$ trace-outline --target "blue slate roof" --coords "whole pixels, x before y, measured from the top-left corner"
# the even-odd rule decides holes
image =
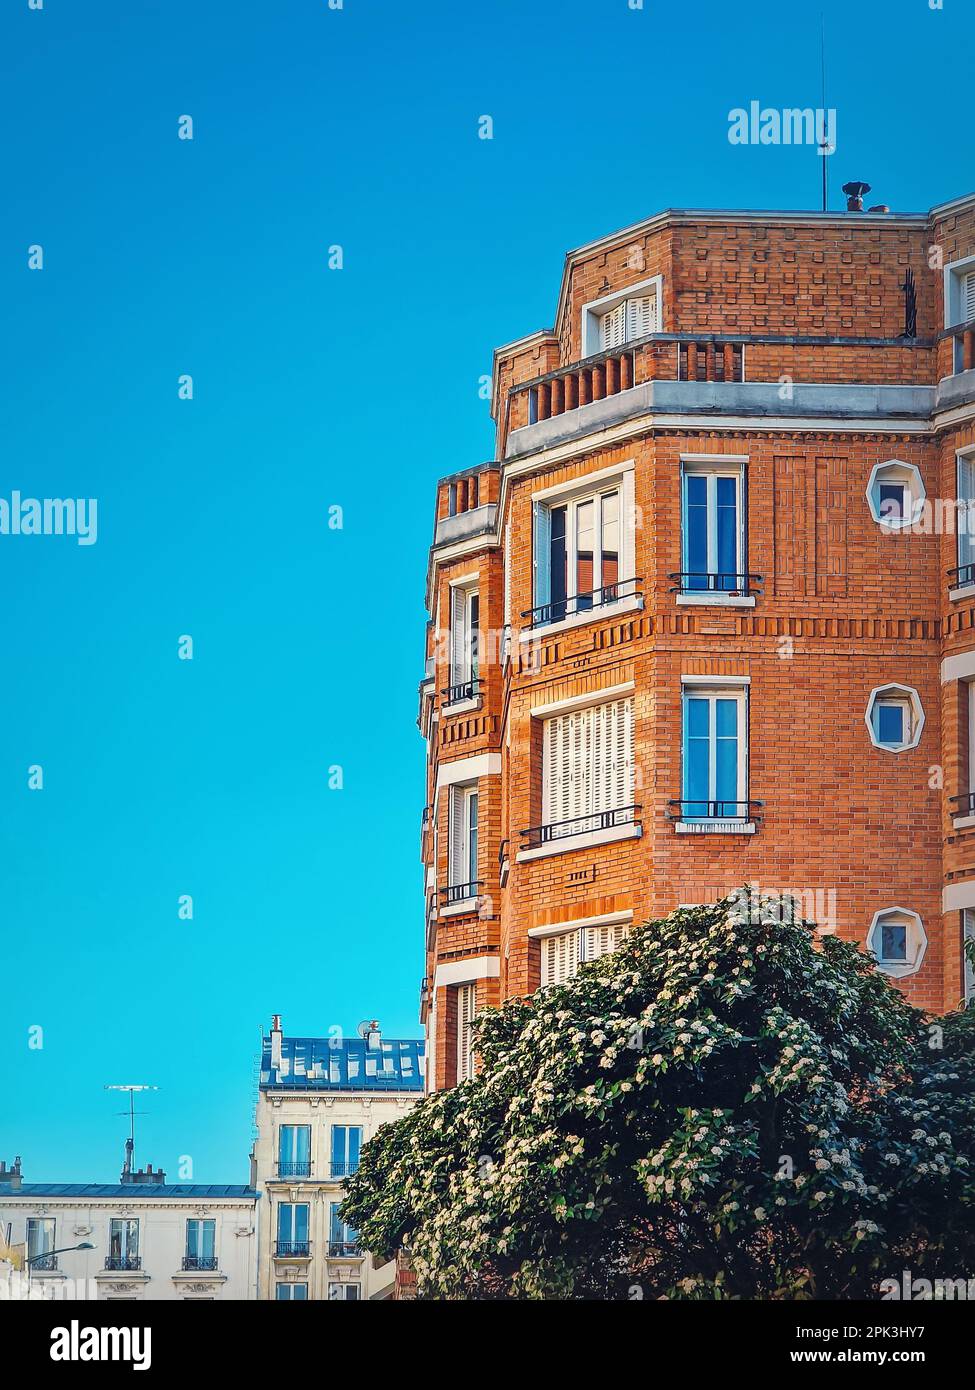
[[[369,1048],[363,1038],[282,1038],[280,1067],[271,1067],[271,1037],[264,1036],[260,1080],[260,1089],[276,1088],[331,1091],[397,1091],[421,1094],[424,1088],[423,1064],[424,1044],[422,1039],[391,1040],[383,1038],[378,1048]]]
[[[258,1199],[259,1194],[247,1185],[210,1184],[165,1184],[143,1183],[111,1184],[61,1183],[23,1183],[19,1189],[13,1189],[6,1183],[0,1183],[0,1200],[19,1198],[34,1199],[56,1197],[73,1197],[92,1200],[103,1199],[182,1198],[213,1199],[219,1198]]]

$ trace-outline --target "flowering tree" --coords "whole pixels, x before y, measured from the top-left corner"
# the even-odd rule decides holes
[[[630,932],[621,950],[583,966],[571,981],[484,1013],[475,1027],[482,1071],[469,1082],[426,1098],[400,1122],[385,1126],[366,1147],[342,1212],[369,1250],[385,1256],[404,1246],[412,1257],[421,1298],[878,1298],[881,1282],[909,1267],[917,1276],[954,1277],[975,1273],[975,1010],[962,1010],[930,1025],[856,947],[794,918],[788,901],[756,900],[745,892],[714,906],[679,911]]]

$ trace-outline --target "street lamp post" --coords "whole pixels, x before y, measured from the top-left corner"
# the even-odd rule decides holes
[[[84,1250],[91,1250],[95,1248],[91,1242],[82,1242],[75,1246],[59,1248],[41,1253],[26,1259],[25,1264],[27,1272],[27,1290],[29,1298],[31,1283],[32,1266],[36,1263],[52,1258],[62,1253]]]

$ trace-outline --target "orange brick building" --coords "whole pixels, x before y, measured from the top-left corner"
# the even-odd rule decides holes
[[[492,387],[497,459],[440,481],[427,583],[428,631],[419,723],[429,751],[421,856],[425,867],[427,972],[421,995],[432,1087],[451,1086],[473,1066],[468,1021],[476,1009],[569,975],[578,961],[608,950],[631,923],[741,887],[798,894],[805,914],[870,950],[917,1005],[940,1013],[970,992],[961,941],[975,926],[975,544],[967,503],[975,498],[975,194],[913,216],[851,207],[845,214],[667,211],[567,255],[553,326],[496,350]]]

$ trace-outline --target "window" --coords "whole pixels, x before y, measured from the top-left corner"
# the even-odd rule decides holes
[[[601,352],[610,351],[659,331],[661,320],[660,306],[662,281],[659,275],[624,287],[617,291],[585,304],[582,310],[582,353],[585,358]]]
[[[560,489],[551,499],[534,501],[534,606],[527,615],[533,628],[587,615],[636,596],[636,580],[633,576],[632,470],[601,488],[582,491],[570,496]]]
[[[747,691],[724,686],[713,690],[695,686],[685,686],[683,694],[683,733],[681,818],[686,821],[723,821],[748,819],[747,764]]]
[[[450,685],[445,693],[448,703],[474,699],[479,692],[479,595],[477,589],[467,586],[458,585],[451,588],[450,595],[451,623],[450,648]]]
[[[972,258],[966,258],[963,262],[945,267],[945,327],[949,328],[972,323],[975,319],[975,263]],[[954,350],[953,371],[958,374],[965,369],[963,336],[959,334],[954,337]]]
[[[139,1265],[139,1220],[130,1218],[112,1218],[110,1222],[109,1241],[109,1250],[106,1260],[106,1269],[137,1269]]]
[[[305,1203],[290,1204],[280,1203],[277,1209],[277,1238],[276,1253],[280,1256],[301,1256],[309,1254],[309,1205]]]
[[[893,683],[871,691],[866,714],[867,725],[873,746],[888,752],[900,752],[916,747],[919,741],[924,718],[918,692],[912,688]]]
[[[357,1172],[362,1138],[362,1126],[333,1125],[331,1133],[331,1177],[336,1178],[344,1178]]]
[[[963,944],[964,954],[963,965],[964,999],[967,1005],[975,999],[975,965],[971,956],[965,948],[970,947],[975,943],[975,909],[966,909],[963,913]]]
[[[743,488],[743,473],[740,467],[725,467],[684,462],[682,466],[682,551],[680,588],[685,591],[739,592],[746,587]]]
[[[867,935],[867,946],[876,959],[878,968],[883,972],[896,978],[915,973],[920,966],[926,949],[927,939],[921,919],[917,913],[900,907],[895,907],[876,912]]]
[[[581,962],[596,959],[618,949],[626,932],[626,926],[622,922],[583,928],[579,928],[542,938],[542,968],[541,977],[543,986],[566,983],[575,973]]]
[[[215,1253],[215,1219],[188,1219],[186,1225],[186,1250],[184,1260],[184,1268],[189,1269],[212,1270],[218,1268]]]
[[[473,982],[458,986],[456,993],[456,1010],[457,1014],[456,1031],[457,1058],[456,1069],[458,1083],[473,1077],[474,1073],[473,1020],[476,1013],[476,986]]]
[[[975,451],[957,454],[957,502],[956,515],[958,571],[955,582],[959,587],[975,583]]]
[[[311,1127],[306,1125],[282,1125],[279,1131],[279,1151],[278,1176],[284,1178],[309,1177],[311,1172],[310,1153]]]
[[[910,527],[917,521],[926,496],[921,474],[915,465],[894,459],[873,465],[865,493],[873,520],[889,531]]]
[[[29,1218],[27,1222],[27,1256],[31,1263],[32,1270],[36,1271],[56,1268],[57,1258],[49,1253],[55,1249],[55,1218]]]
[[[633,701],[627,698],[545,719],[543,729],[543,839],[549,840],[596,830],[623,823],[621,813],[633,810]]]
[[[358,1254],[358,1233],[340,1219],[339,1214],[341,1203],[333,1202],[330,1207],[329,1256],[333,1258],[347,1256],[353,1256]]]
[[[360,1287],[359,1283],[329,1282],[329,1301],[358,1301],[360,1297]]]
[[[449,816],[450,826],[448,876],[446,899],[448,905],[477,897],[478,882],[478,806],[479,800],[477,786],[454,785],[450,787]]]
[[[276,1301],[308,1301],[308,1283],[289,1283],[279,1282],[276,1286]]]

